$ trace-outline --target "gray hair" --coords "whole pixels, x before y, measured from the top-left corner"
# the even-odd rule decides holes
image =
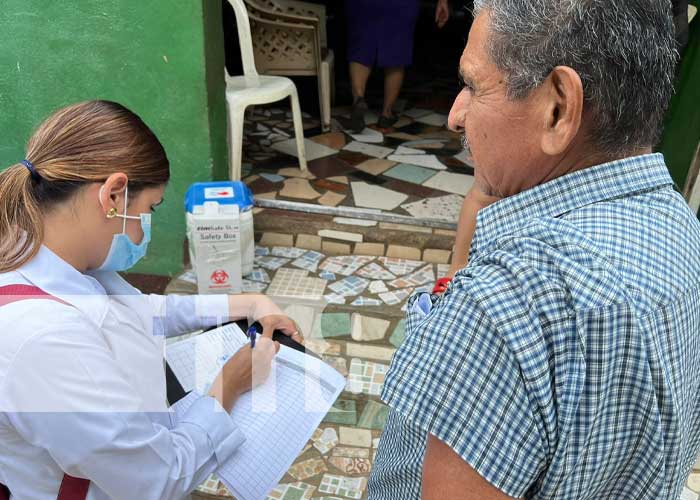
[[[505,75],[510,99],[522,99],[542,83],[557,65],[569,66],[577,72],[582,80],[584,93],[584,108],[592,118],[591,141],[604,153],[611,155],[627,154],[637,149],[655,145],[660,138],[665,113],[672,95],[675,66],[678,56],[675,46],[670,0],[474,0],[475,16],[485,9],[490,15],[490,55],[494,63]]]

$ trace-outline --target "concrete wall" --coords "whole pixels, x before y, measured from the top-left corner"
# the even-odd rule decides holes
[[[220,178],[226,175],[226,118],[223,73],[224,58],[220,0],[77,0],[54,2],[42,0],[4,0],[0,12],[0,127],[0,169],[23,159],[27,139],[35,127],[55,109],[74,102],[98,98],[118,101],[138,113],[154,131],[164,145],[171,163],[172,179],[165,196],[166,201],[153,218],[153,240],[148,255],[134,271],[170,275],[180,269],[184,232],[183,194],[191,182]]]

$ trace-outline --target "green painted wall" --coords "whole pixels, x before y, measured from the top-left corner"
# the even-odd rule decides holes
[[[100,98],[120,102],[139,114],[161,139],[170,160],[172,179],[165,196],[166,201],[153,218],[153,237],[148,256],[133,271],[168,275],[180,270],[185,232],[183,198],[186,188],[193,182],[225,177],[227,169],[226,118],[223,72],[224,62],[220,0],[166,1],[162,0],[78,0],[52,2],[44,0],[2,0],[0,7],[0,170],[23,158],[26,142],[34,128],[55,109],[74,102]]]
[[[659,148],[664,154],[671,174],[677,186],[683,189],[694,153],[700,139],[700,14],[689,24],[689,41],[679,65],[677,77],[675,84],[675,94],[667,114],[664,135]],[[700,1],[691,1],[696,5],[700,5]]]

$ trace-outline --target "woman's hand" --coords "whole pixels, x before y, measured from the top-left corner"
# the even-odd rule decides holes
[[[259,321],[263,328],[263,335],[268,336],[271,340],[274,330],[279,330],[286,334],[299,343],[303,343],[304,339],[302,333],[298,331],[298,327],[293,320],[286,316],[276,304],[266,296],[261,294],[244,294],[240,295],[230,295],[229,302],[230,315],[232,319],[237,319],[246,318],[249,324]]]
[[[271,330],[269,335],[264,335],[258,339],[253,350],[248,343],[231,358],[225,364],[210,388],[209,395],[215,398],[227,412],[230,412],[234,403],[241,395],[266,381],[270,373],[272,360],[279,350],[279,343],[271,340]]]
[[[438,0],[435,15],[435,21],[438,27],[438,28],[442,28],[447,22],[449,18],[450,14],[449,6],[447,0]]]

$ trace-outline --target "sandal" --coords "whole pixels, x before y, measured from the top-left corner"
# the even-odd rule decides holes
[[[368,108],[366,101],[362,98],[358,98],[353,104],[352,107],[350,127],[353,133],[359,134],[364,130],[365,126],[365,113],[367,112]]]
[[[383,129],[387,129],[393,127],[393,125],[398,121],[398,117],[399,116],[395,115],[391,117],[386,117],[382,115],[379,119],[378,122],[378,127]]]

